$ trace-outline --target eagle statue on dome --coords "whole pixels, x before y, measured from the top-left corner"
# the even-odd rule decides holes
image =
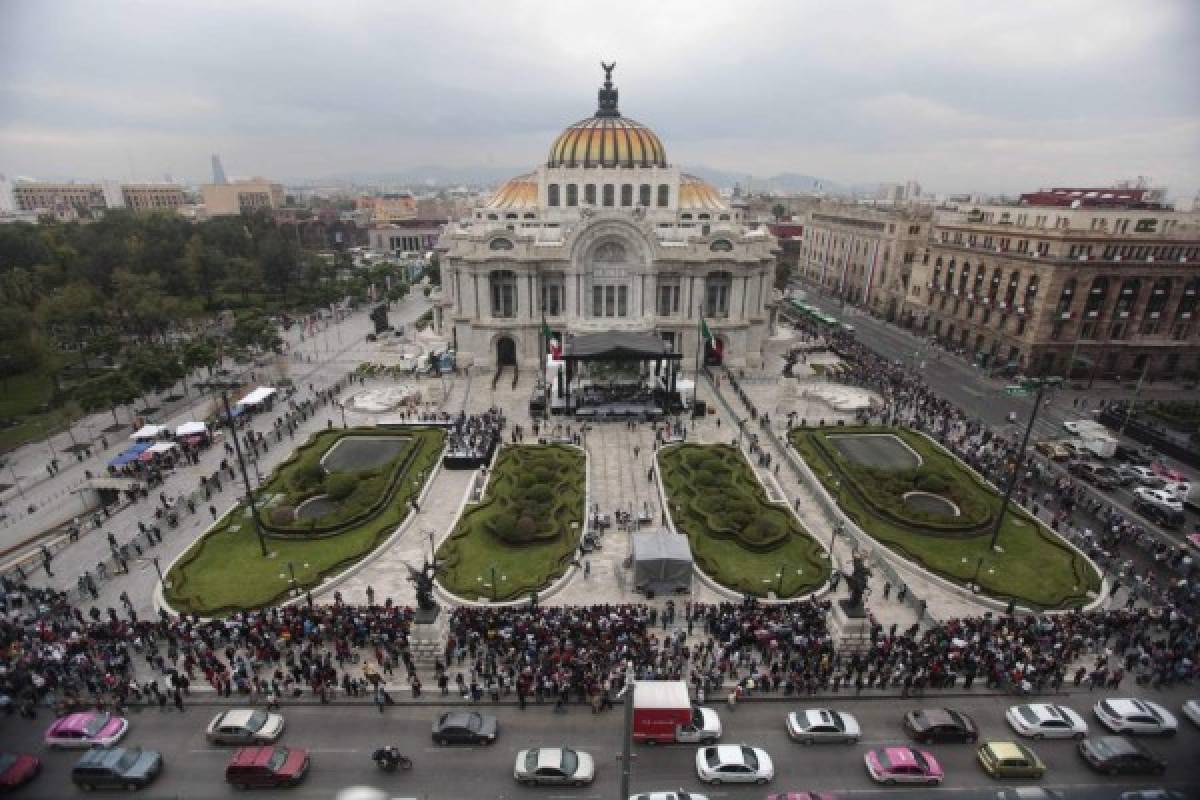
[[[611,83],[611,74],[616,65],[616,62],[612,62],[611,64],[605,64],[602,60],[600,63],[602,68],[605,72],[606,77],[605,79],[606,83]]]

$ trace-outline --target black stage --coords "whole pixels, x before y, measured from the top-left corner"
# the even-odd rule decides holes
[[[677,379],[682,355],[674,352],[662,338],[653,333],[612,331],[603,333],[568,335],[562,355],[564,368],[559,371],[553,389],[551,412],[591,419],[655,418],[681,409],[677,386]],[[635,373],[615,376],[604,374],[609,365],[620,365],[617,370],[635,368]]]

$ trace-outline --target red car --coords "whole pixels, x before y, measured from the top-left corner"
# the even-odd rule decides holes
[[[828,793],[806,792],[787,792],[785,793],[769,794],[766,800],[837,800],[836,795]]]
[[[39,759],[32,755],[20,753],[0,752],[0,790],[11,790],[33,779],[40,772],[41,764]]]
[[[236,751],[226,769],[226,781],[238,788],[265,787],[285,787],[294,786],[301,782],[309,769],[310,761],[308,751],[301,748],[278,746],[246,747]]]

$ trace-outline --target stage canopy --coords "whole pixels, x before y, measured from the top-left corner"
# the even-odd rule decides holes
[[[249,393],[235,404],[240,407],[248,407],[260,405],[276,394],[277,390],[272,387],[258,387]]]
[[[178,426],[175,430],[175,437],[183,437],[207,434],[207,425],[203,422],[195,421],[191,421]]]
[[[567,340],[563,355],[564,361],[580,361],[603,360],[613,361],[626,360],[650,360],[663,359],[678,360],[682,356],[670,350],[666,342],[656,334],[620,331],[610,331],[592,334],[575,335]]]
[[[679,589],[690,589],[693,562],[687,537],[661,530],[635,533],[631,536],[633,540],[633,557],[634,585],[640,590],[650,590],[656,593],[672,593]]]
[[[161,425],[147,424],[130,436],[130,440],[153,440],[163,433],[168,431],[167,426]]]

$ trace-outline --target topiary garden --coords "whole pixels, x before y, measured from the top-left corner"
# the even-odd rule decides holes
[[[562,445],[508,445],[501,448],[488,482],[485,500],[466,510],[436,554],[444,565],[438,581],[450,592],[469,599],[511,600],[545,588],[566,571],[576,551],[582,534],[585,510],[585,455],[579,448]]]
[[[695,563],[716,582],[736,591],[762,597],[772,591],[783,597],[794,597],[816,590],[828,580],[830,569],[822,548],[787,508],[770,502],[752,470],[738,450],[730,446],[681,444],[660,449],[657,462],[676,529],[688,536]]]
[[[1026,605],[1044,608],[1076,607],[1087,603],[1100,586],[1100,578],[1093,566],[1058,536],[1014,504],[1005,515],[998,538],[999,552],[991,550],[991,532],[1003,501],[999,494],[955,458],[919,433],[907,429],[872,426],[792,429],[789,441],[844,511],[863,531],[902,556],[943,577],[959,583],[978,583],[983,593],[1005,600],[1012,598]],[[888,468],[854,458],[835,445],[836,439],[892,435],[920,457],[920,466]],[[921,492],[951,501],[961,514],[928,512],[905,502],[905,494]]]

